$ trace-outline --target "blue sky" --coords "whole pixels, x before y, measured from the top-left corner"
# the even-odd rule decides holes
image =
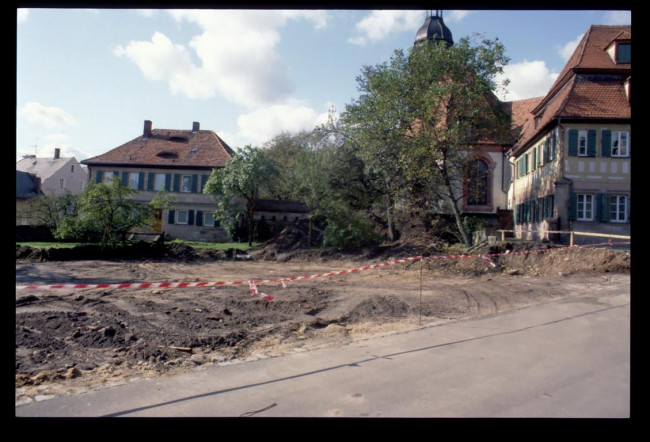
[[[425,10],[374,11],[370,10],[213,10],[57,9],[17,9],[16,160],[29,153],[48,158],[59,147],[63,156],[75,156],[79,161],[105,152],[141,135],[144,120],[152,120],[154,129],[191,129],[193,121],[199,121],[202,129],[213,130],[233,148],[263,144],[279,132],[313,128],[327,117],[328,110],[340,111],[358,95],[356,79],[364,65],[374,65],[389,60],[395,49],[408,49],[425,18]],[[506,99],[523,99],[545,94],[589,25],[631,24],[631,11],[563,11],[445,10],[442,15],[455,40],[477,32],[490,39],[500,39],[511,61],[505,70],[511,81]]]

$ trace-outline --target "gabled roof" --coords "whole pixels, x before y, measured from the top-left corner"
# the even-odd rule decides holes
[[[154,129],[130,141],[101,155],[86,159],[81,163],[91,166],[111,165],[116,166],[140,166],[181,168],[182,167],[194,167],[211,168],[224,167],[227,160],[234,152],[216,133],[210,130],[184,130]]]
[[[552,124],[559,119],[615,119],[619,120],[631,118],[631,107],[624,85],[626,80],[631,79],[631,63],[615,63],[607,51],[611,44],[617,40],[631,40],[631,26],[605,26],[595,25],[588,30],[547,95],[538,100],[527,112],[525,102],[521,106],[522,114],[517,117],[524,120],[519,126],[520,136],[512,150],[515,155],[522,150]],[[513,109],[513,130],[515,125],[514,107]]]
[[[16,170],[27,172],[35,175],[43,180],[46,180],[66,165],[69,161],[74,159],[73,157],[61,158],[37,158],[33,156],[29,156],[19,160],[16,164]]]
[[[606,50],[615,40],[631,40],[631,26],[627,25],[623,26],[592,25],[585,34],[553,85],[548,92],[547,97],[556,93],[571,76],[584,71],[592,71],[596,70],[601,71],[626,73],[631,71],[631,63],[626,63],[616,64]]]
[[[40,193],[37,182],[38,178],[34,175],[23,171],[16,170],[16,199],[29,199],[36,198]]]

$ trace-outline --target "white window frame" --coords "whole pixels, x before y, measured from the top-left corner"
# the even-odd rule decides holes
[[[627,195],[610,195],[610,222],[619,223],[627,223],[628,203],[628,199]]]
[[[176,210],[175,215],[175,224],[180,224],[187,225],[188,223],[189,215],[189,211],[187,210]],[[182,219],[181,214],[184,214],[184,220]]]
[[[163,173],[155,173],[154,184],[154,190],[157,191],[168,190],[170,189],[165,189],[166,181],[166,175]]]
[[[208,227],[214,227],[215,225],[215,220],[214,213],[210,211],[207,211],[203,213],[203,226]]]
[[[181,180],[181,189],[180,189],[182,193],[191,193],[192,191],[192,175],[182,175]]]
[[[109,186],[112,184],[113,180],[116,176],[117,175],[114,175],[113,171],[106,171],[108,172],[104,172],[102,178],[102,183],[108,186]]]
[[[588,131],[584,130],[580,130],[578,133],[578,156],[588,156],[589,147],[588,144]],[[584,144],[581,143],[584,141]]]
[[[630,139],[628,131],[611,131],[611,157],[629,157],[629,148],[630,144],[629,141]],[[623,138],[625,142],[623,146],[621,142]],[[615,154],[615,150],[617,151]]]
[[[576,215],[576,220],[581,221],[594,221],[594,206],[595,200],[593,194],[577,194]]]
[[[139,184],[139,173],[137,172],[129,172],[128,175],[128,186],[133,189],[138,190]]]

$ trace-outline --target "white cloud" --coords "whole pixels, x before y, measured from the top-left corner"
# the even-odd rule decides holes
[[[153,9],[136,9],[137,13],[142,16],[148,18],[154,17],[156,14],[157,10]]]
[[[393,34],[406,31],[413,32],[419,28],[424,21],[424,14],[420,11],[396,10],[375,10],[355,25],[356,30],[358,35],[349,39],[348,42],[353,44],[364,45],[382,40]]]
[[[448,23],[459,22],[469,15],[477,12],[478,11],[458,10],[453,10],[443,13],[443,19]]]
[[[608,11],[604,16],[605,24],[612,25],[627,25],[631,24],[631,11]]]
[[[310,130],[319,125],[327,122],[328,112],[318,113],[314,109],[298,104],[287,104],[283,105],[275,105],[255,110],[238,118],[238,124],[241,136],[255,141],[260,144],[265,142],[284,131],[291,132],[297,132],[303,130]]]
[[[358,35],[349,39],[347,42],[358,45],[364,45],[377,42],[387,38],[394,34],[402,32],[415,32],[421,27],[425,19],[425,15],[422,11],[396,10],[375,10],[356,24],[355,27]],[[447,22],[458,22],[475,11],[453,10],[443,14],[443,19]]]
[[[498,79],[500,82],[504,77],[510,80],[508,87],[508,93],[498,97],[501,99],[507,101],[537,97],[546,95],[553,83],[557,79],[558,73],[551,73],[544,61],[530,61],[524,60],[523,62],[505,66],[503,76]]]
[[[61,109],[59,108],[45,106],[41,104],[33,102],[26,103],[19,111],[19,114],[30,123],[35,124],[42,125],[49,128],[61,127],[75,124],[76,120],[70,115]]]
[[[18,9],[17,10],[17,23],[22,23],[26,21],[28,17],[29,13],[29,9],[24,8],[20,8]]]
[[[563,60],[567,61],[572,55],[582,39],[584,35],[584,33],[577,36],[576,39],[566,43],[565,45],[556,47],[557,52]]]
[[[125,55],[136,64],[148,79],[168,82],[171,92],[191,98],[210,98],[218,94],[234,103],[251,108],[284,102],[295,89],[286,66],[275,49],[281,40],[279,29],[290,20],[308,20],[316,28],[326,27],[328,15],[326,11],[257,11],[223,10],[214,11],[200,10],[174,10],[168,12],[179,23],[186,21],[196,24],[202,32],[194,36],[186,46],[174,43],[162,33],[156,32],[150,41],[136,41],[114,49],[115,55]],[[199,60],[198,64],[192,61],[193,55]]]

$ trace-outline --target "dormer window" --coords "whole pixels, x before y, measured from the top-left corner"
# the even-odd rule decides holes
[[[627,39],[614,40],[608,47],[607,51],[613,61],[617,64],[631,64],[631,41]]]
[[[623,63],[631,63],[631,43],[618,43],[616,50],[616,62],[620,64]]]

